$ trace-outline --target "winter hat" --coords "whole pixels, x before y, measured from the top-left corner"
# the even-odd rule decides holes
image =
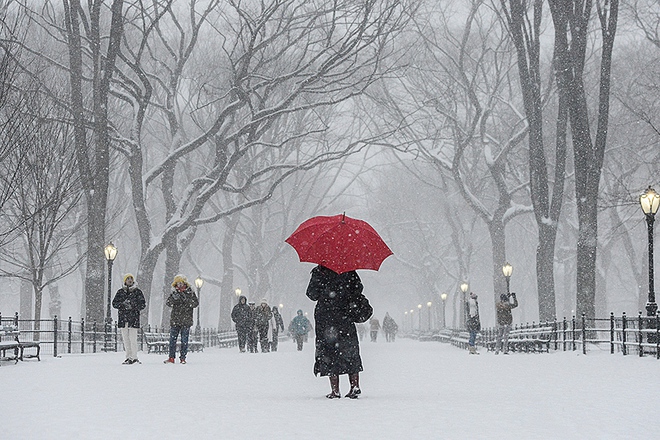
[[[500,297],[501,301],[507,301],[508,299],[508,295],[506,294],[501,294]]]
[[[261,299],[261,304],[268,304],[267,300],[264,298]]]
[[[123,284],[127,284],[126,283],[127,278],[133,278],[134,281],[135,279],[134,274],[128,273],[124,275],[123,276]]]
[[[477,299],[477,294],[476,294],[473,292],[471,292],[470,295],[471,298],[476,299]]]
[[[181,282],[187,285],[188,284],[187,277],[183,275],[179,274],[175,276],[173,281],[172,286],[175,287],[177,283]]]

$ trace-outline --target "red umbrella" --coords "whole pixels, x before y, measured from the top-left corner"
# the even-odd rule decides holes
[[[285,241],[295,249],[299,256],[301,262],[309,262],[322,265],[340,274],[346,272],[358,269],[365,269],[378,270],[381,264],[392,252],[373,228],[366,222],[340,214],[335,216],[319,216],[311,218],[302,223]]]

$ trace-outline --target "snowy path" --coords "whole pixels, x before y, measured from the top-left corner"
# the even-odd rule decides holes
[[[654,438],[658,427],[645,421],[656,417],[660,401],[659,360],[593,352],[586,356],[574,352],[501,356],[485,353],[475,357],[449,345],[399,340],[394,344],[362,342],[362,352],[365,371],[361,376],[362,396],[357,400],[327,400],[324,396],[329,390],[327,379],[312,376],[313,344],[306,344],[304,352],[297,352],[292,342],[281,343],[279,352],[267,354],[239,354],[236,349],[208,349],[203,354],[191,353],[188,365],[162,365],[163,356],[141,353],[142,365],[122,366],[123,354],[66,355],[59,359],[45,357],[42,361],[0,365],[0,438],[32,439],[351,439],[596,439],[641,437]],[[345,375],[341,380],[342,394],[349,390]]]

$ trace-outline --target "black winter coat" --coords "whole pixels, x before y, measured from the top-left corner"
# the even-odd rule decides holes
[[[363,286],[359,277],[355,271],[338,274],[331,270],[322,266],[317,266],[313,270],[306,294],[312,300],[317,302],[314,315],[315,319],[316,347],[314,371],[315,375],[328,376],[357,373],[363,370],[359,349],[359,341],[355,325],[356,322],[365,322],[371,317],[373,310],[367,298],[362,294]]]
[[[244,296],[239,296],[239,303],[232,308],[231,316],[232,320],[236,325],[237,329],[245,331],[249,329],[254,326],[254,318],[249,306],[246,301],[244,304],[240,301],[247,298]]]
[[[173,288],[171,293],[166,302],[166,305],[172,308],[170,319],[170,327],[191,327],[193,324],[193,309],[200,304],[196,295],[189,285],[183,293],[174,288]]]
[[[146,307],[146,302],[142,291],[134,285],[129,288],[125,286],[118,290],[112,302],[112,307],[118,310],[118,328],[124,328],[128,323],[128,327],[135,328],[140,328],[140,311]]]

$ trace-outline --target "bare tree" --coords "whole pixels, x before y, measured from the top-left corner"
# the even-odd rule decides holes
[[[577,314],[585,313],[590,318],[595,316],[597,234],[598,230],[598,195],[608,130],[612,54],[616,31],[619,4],[619,0],[548,0],[554,24],[555,38],[554,51],[556,79],[560,95],[566,97],[572,138],[575,173],[575,187],[579,229],[577,245]],[[602,44],[600,60],[599,96],[594,137],[592,131],[584,80],[584,74],[589,27],[593,13],[592,8],[595,2],[601,33]]]

